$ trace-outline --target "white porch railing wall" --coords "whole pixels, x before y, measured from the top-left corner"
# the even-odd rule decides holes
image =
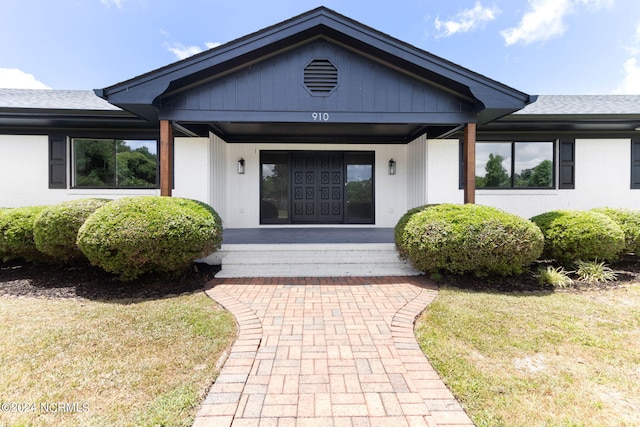
[[[227,157],[227,142],[210,132],[211,148],[211,159],[212,169],[210,174],[211,184],[211,205],[223,219],[227,218]]]
[[[428,147],[426,134],[415,139],[408,145],[407,162],[407,209],[428,203],[427,171],[428,155]]]

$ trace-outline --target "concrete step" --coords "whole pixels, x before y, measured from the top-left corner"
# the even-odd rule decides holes
[[[365,243],[361,244],[240,244],[222,245],[221,249],[204,260],[209,263],[222,265],[222,270],[215,276],[222,278],[245,277],[319,277],[342,276],[404,276],[420,274],[405,261],[399,258],[394,244],[380,243]]]

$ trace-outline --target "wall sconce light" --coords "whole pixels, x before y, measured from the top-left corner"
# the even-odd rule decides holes
[[[244,174],[245,172],[245,160],[244,158],[240,158],[238,161],[237,167],[238,169],[238,174]]]
[[[396,173],[396,161],[392,159],[390,159],[388,163],[388,174],[391,175],[395,175]]]

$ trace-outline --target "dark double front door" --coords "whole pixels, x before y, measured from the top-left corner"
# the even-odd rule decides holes
[[[261,199],[261,223],[296,223],[319,224],[354,223],[373,223],[373,152],[362,153],[311,151],[299,152],[262,152],[261,157],[262,178]]]
[[[309,152],[292,154],[291,166],[292,182],[292,222],[315,223],[339,223],[344,221],[344,159],[342,153],[320,152]]]

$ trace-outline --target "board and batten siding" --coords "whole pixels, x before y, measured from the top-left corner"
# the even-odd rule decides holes
[[[407,193],[408,209],[426,204],[428,199],[428,181],[427,177],[428,145],[425,134],[409,143],[407,149]]]
[[[211,163],[213,168],[211,172],[211,189],[212,193],[210,199],[210,204],[218,213],[223,218],[227,217],[227,144],[224,140],[213,134],[210,134],[213,158]]]
[[[181,111],[202,112],[200,119],[212,118],[234,111],[255,112],[292,112],[323,111],[353,113],[373,112],[380,113],[448,113],[471,112],[474,108],[468,101],[460,99],[449,93],[392,69],[324,40],[317,40],[310,43],[217,79],[168,97],[162,101],[163,114],[169,118]],[[314,96],[304,85],[304,68],[315,59],[328,59],[337,69],[337,86],[328,96]]]

